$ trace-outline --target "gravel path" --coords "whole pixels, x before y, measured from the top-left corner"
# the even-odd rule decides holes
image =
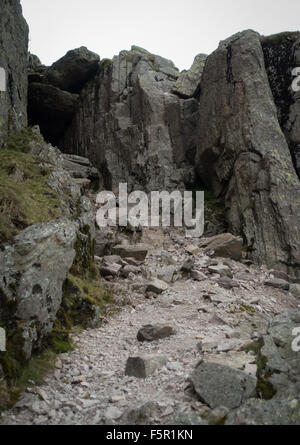
[[[196,268],[207,275],[207,279],[201,282],[190,279],[181,279],[159,296],[136,291],[137,285],[143,282],[145,271],[154,271],[162,269],[163,265],[160,249],[153,243],[154,248],[145,261],[139,275],[107,284],[119,289],[120,301],[124,306],[99,329],[87,330],[73,337],[78,349],[70,353],[60,355],[56,363],[56,371],[47,376],[42,386],[30,388],[12,410],[2,415],[0,424],[132,424],[136,423],[167,424],[179,413],[192,408],[200,411],[204,407],[190,394],[188,378],[200,359],[226,364],[256,374],[255,356],[243,351],[244,347],[266,329],[269,317],[280,312],[285,308],[297,307],[297,301],[287,292],[265,286],[264,282],[270,275],[265,268],[249,267],[231,260],[218,259],[218,264],[227,264],[239,286],[228,291],[218,285],[219,276],[207,273],[207,265],[210,260],[201,250],[196,259]],[[124,376],[127,358],[145,354],[165,355],[168,363],[146,379]],[[177,331],[176,335],[150,343],[140,343],[137,339],[137,333],[142,326],[159,322],[174,326]],[[186,241],[177,243],[169,237],[168,242],[162,243],[179,266],[188,257]],[[159,234],[153,232],[159,245]]]

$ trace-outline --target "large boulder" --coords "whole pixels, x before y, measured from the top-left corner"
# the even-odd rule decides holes
[[[208,188],[212,190],[216,196],[225,196],[226,212],[230,232],[237,235],[242,235],[246,244],[249,257],[259,264],[263,263],[273,268],[280,269],[299,276],[300,272],[300,229],[299,225],[300,211],[299,195],[300,191],[300,184],[293,165],[288,145],[278,123],[277,113],[265,69],[264,58],[259,35],[253,31],[244,31],[220,43],[219,48],[207,59],[201,82],[200,115],[197,142],[197,156],[196,161],[198,173]]]
[[[19,0],[1,0],[0,30],[0,68],[4,69],[5,79],[3,79],[5,84],[5,91],[0,91],[0,148],[5,144],[9,129],[12,130],[18,130],[27,123],[27,86],[28,82],[27,75],[28,27],[22,15],[22,9]]]
[[[79,93],[86,82],[96,74],[100,60],[100,56],[90,51],[85,47],[81,47],[70,51],[63,57],[57,61],[45,71],[44,82],[65,91],[72,93]]]
[[[130,191],[134,188],[148,191],[184,188],[185,183],[190,183],[194,180],[193,168],[189,160],[193,160],[195,152],[195,131],[198,113],[198,104],[195,99],[183,100],[172,92],[180,73],[171,61],[152,54],[138,47],[132,47],[131,51],[123,51],[111,60],[102,60],[97,75],[87,83],[81,92],[79,110],[59,143],[59,147],[65,152],[89,157],[93,163],[104,173],[104,184],[107,189],[118,189],[119,182],[127,182]]]
[[[249,398],[255,396],[256,392],[256,378],[242,371],[223,365],[215,363],[204,362],[195,369],[191,377],[191,381],[195,391],[201,400],[211,408],[225,407],[231,409],[237,408]]]
[[[14,349],[13,353],[16,359],[27,361],[31,356],[33,350],[41,345],[41,340],[51,332],[59,308],[62,300],[62,286],[75,257],[76,225],[67,219],[61,220],[32,226],[26,229],[14,238],[13,243],[5,248],[0,254],[0,273],[1,287],[0,322],[6,326],[10,343],[14,342]]]
[[[232,260],[240,261],[242,257],[243,240],[239,237],[234,236],[229,233],[225,233],[211,237],[206,239],[201,242],[201,247],[204,248],[206,253],[210,253],[218,257],[229,258],[234,259]]]

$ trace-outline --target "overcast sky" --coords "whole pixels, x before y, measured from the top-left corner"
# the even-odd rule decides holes
[[[196,53],[210,53],[216,49],[220,41],[239,31],[251,28],[265,35],[288,31],[300,30],[300,0],[21,0],[24,15],[30,27],[30,51],[39,56],[44,64],[49,65],[64,55],[69,50],[84,45],[104,58],[110,58],[124,49],[129,49],[134,44],[172,60],[180,70],[190,68]]]

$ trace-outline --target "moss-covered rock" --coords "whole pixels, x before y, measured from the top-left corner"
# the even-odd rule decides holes
[[[42,166],[39,159],[29,154],[9,149],[11,150],[0,150],[0,242],[9,241],[19,232],[29,226],[41,222],[47,222],[62,216],[63,211],[59,196],[46,182],[53,169],[49,167]],[[19,150],[19,144],[16,149]]]
[[[69,274],[69,275],[63,286],[63,297],[62,304],[58,313],[57,324],[62,329],[71,329],[75,326],[85,328],[98,326],[100,320],[100,316],[104,316],[106,312],[106,306],[113,303],[113,295],[108,291],[104,285],[97,281],[92,281]]]

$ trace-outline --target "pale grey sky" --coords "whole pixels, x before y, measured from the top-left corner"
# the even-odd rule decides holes
[[[190,67],[196,54],[201,53],[210,53],[216,49],[220,41],[239,31],[251,28],[265,35],[288,31],[300,30],[300,0],[21,0],[24,15],[30,27],[30,51],[39,56],[44,64],[49,65],[64,55],[69,50],[84,45],[104,58],[111,58],[124,49],[129,49],[134,44],[174,61],[177,67],[182,70]]]

